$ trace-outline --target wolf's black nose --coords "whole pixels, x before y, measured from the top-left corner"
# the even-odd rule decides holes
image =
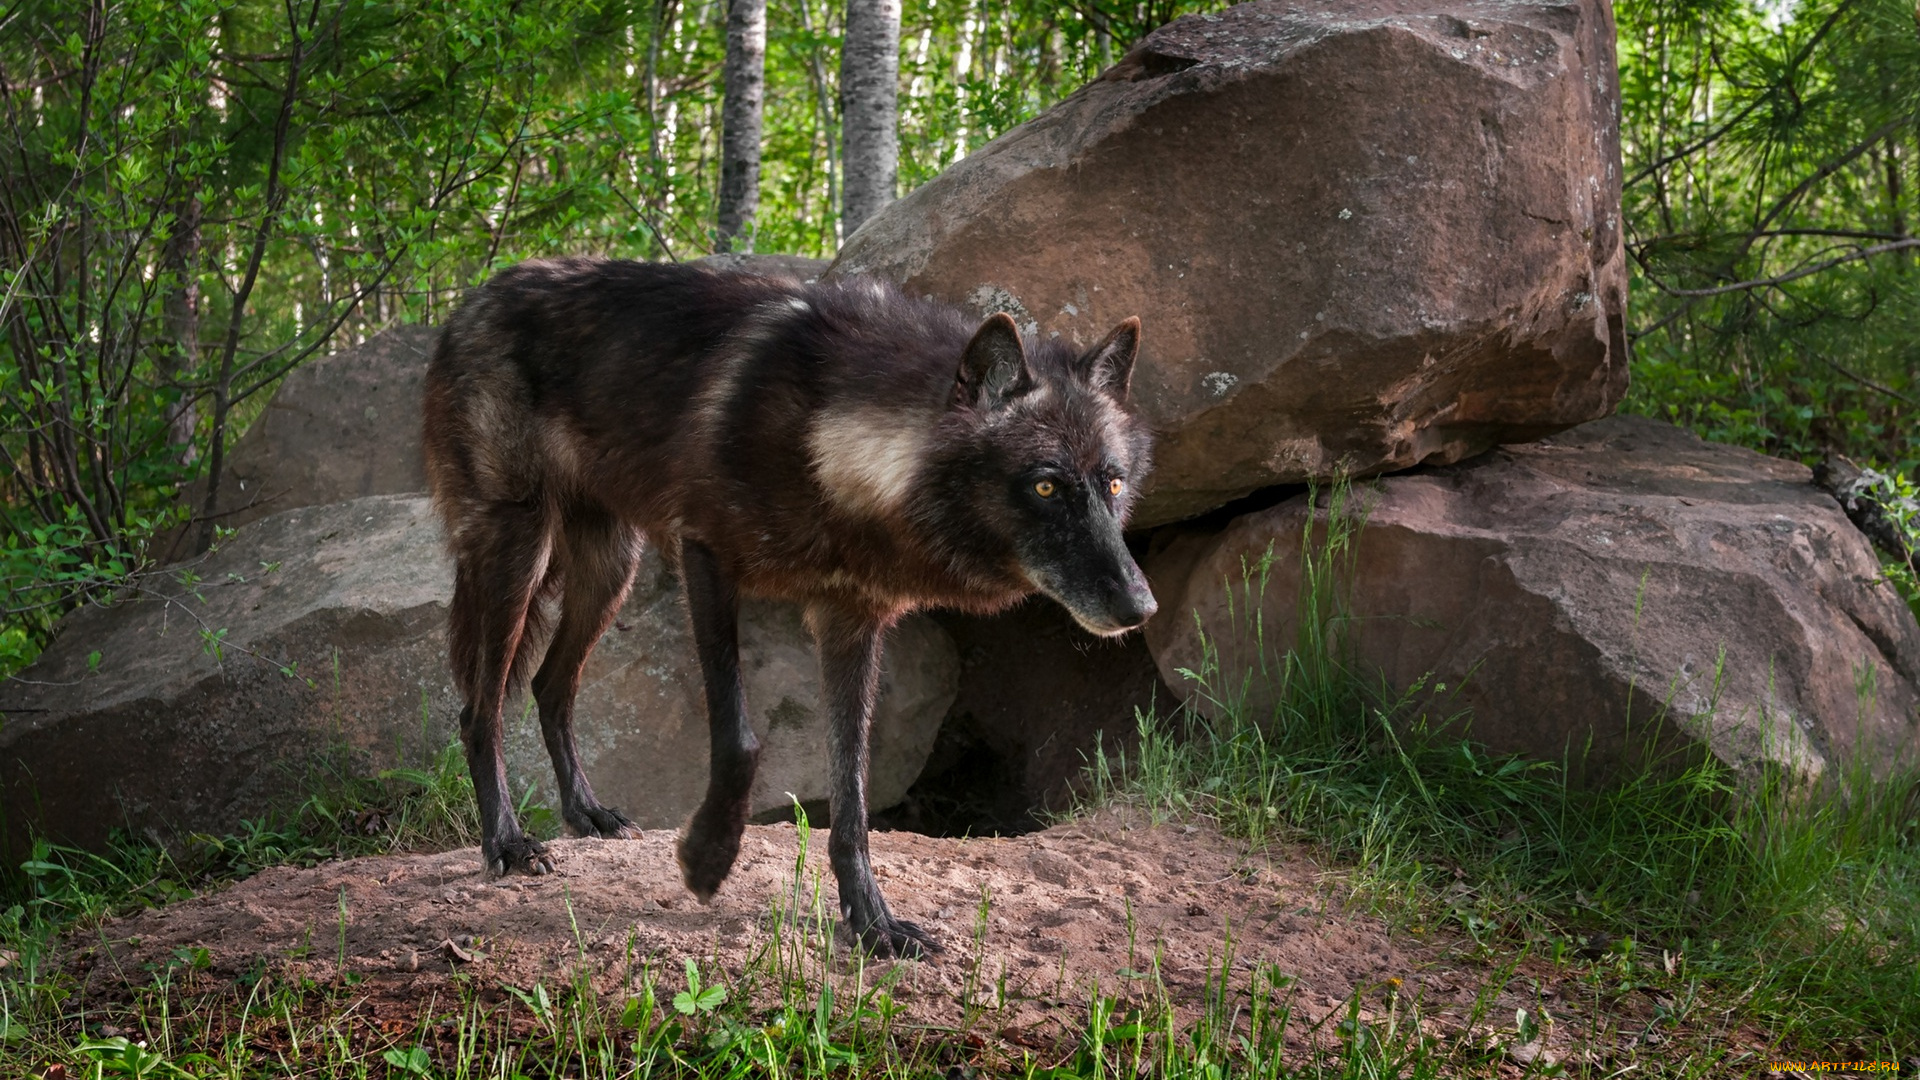
[[[1158,605],[1150,591],[1143,584],[1125,590],[1116,598],[1111,613],[1116,624],[1123,629],[1133,629],[1143,624],[1157,611]]]

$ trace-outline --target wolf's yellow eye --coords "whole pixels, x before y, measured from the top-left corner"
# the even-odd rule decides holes
[[[1046,480],[1040,480],[1034,486],[1035,493],[1044,498],[1050,498],[1055,494],[1056,486],[1052,481]]]
[[[1120,495],[1124,489],[1124,484],[1122,480],[1118,478],[1112,478],[1109,483],[1109,490],[1112,495],[1116,497]]]

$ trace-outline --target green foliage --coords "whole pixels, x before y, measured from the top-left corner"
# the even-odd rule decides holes
[[[250,0],[137,0],[112,6],[30,1],[8,9],[0,46],[0,103],[11,142],[0,187],[0,450],[8,470],[0,482],[0,579],[7,586],[0,659],[9,669],[43,644],[57,615],[86,596],[101,596],[158,555],[149,543],[184,515],[175,489],[198,474],[217,484],[226,447],[280,376],[324,347],[340,328],[431,316],[497,258],[581,245],[584,221],[612,221],[602,158],[634,133],[631,108],[579,83],[555,57],[598,58],[620,40],[604,9],[586,0],[551,0],[532,12],[502,1],[431,7],[345,0],[268,4]],[[203,521],[188,546],[205,546],[213,523]]]
[[[145,1044],[132,1042],[122,1036],[82,1040],[71,1049],[75,1058],[86,1063],[90,1075],[103,1078],[112,1077],[138,1080],[192,1080],[193,1074],[168,1061],[164,1055],[148,1049]]]
[[[1629,0],[1618,5],[1627,241],[1633,267],[1634,384],[1629,406],[1685,424],[1707,437],[1809,461],[1830,448],[1911,476],[1920,465],[1920,240],[1913,236],[1920,130],[1920,40],[1913,5],[1902,0],[1812,0],[1787,6],[1738,0]]]
[[[1920,777],[1870,778],[1864,764],[1818,791],[1775,773],[1741,777],[1714,759],[1663,759],[1653,754],[1597,784],[1574,781],[1580,762],[1550,763],[1491,753],[1468,738],[1469,715],[1447,713],[1448,687],[1420,685],[1399,692],[1369,684],[1345,658],[1349,556],[1361,520],[1338,490],[1320,521],[1307,525],[1297,646],[1245,674],[1220,670],[1215,652],[1188,675],[1214,718],[1141,716],[1135,752],[1095,761],[1096,798],[1144,807],[1160,815],[1205,815],[1255,843],[1306,840],[1347,866],[1351,894],[1421,935],[1447,925],[1466,933],[1489,959],[1524,943],[1568,961],[1591,941],[1610,941],[1620,969],[1607,976],[1622,992],[1638,984],[1692,996],[1706,994],[1794,1039],[1898,1055],[1901,1033],[1920,1031]],[[1268,566],[1262,562],[1228,592],[1256,613]],[[1632,951],[1666,956],[1653,969],[1632,958]],[[1255,716],[1248,701],[1276,701],[1271,713]]]
[[[703,988],[698,963],[689,957],[685,962],[687,989],[674,995],[672,1003],[676,1012],[688,1017],[715,1012],[725,1000],[728,993],[724,986],[710,985]]]
[[[1843,494],[1843,503],[1867,502],[1880,510],[1896,540],[1905,550],[1903,560],[1898,552],[1884,553],[1883,564],[1887,579],[1900,591],[1916,614],[1920,617],[1920,488],[1906,475],[1884,473],[1870,468],[1862,471],[1858,480]]]
[[[498,266],[532,256],[584,252],[667,259],[697,258],[712,248],[726,4],[720,0],[475,0],[431,6],[399,0],[134,0],[114,5],[26,0],[0,14],[0,100],[10,147],[0,185],[0,543],[0,675],[31,660],[72,605],[105,597],[154,563],[206,546],[211,522],[176,529],[224,480],[224,453],[288,370],[328,348],[398,322],[441,320],[463,291]],[[903,12],[902,181],[908,188],[1069,92],[1151,27],[1220,0],[981,5],[965,0],[924,0]],[[774,0],[770,7],[762,202],[753,243],[760,250],[829,256],[838,245],[838,79],[841,6],[820,0]]]
[[[431,1067],[432,1061],[429,1053],[424,1047],[416,1045],[405,1051],[395,1048],[385,1050],[382,1055],[382,1059],[401,1075],[427,1077],[432,1075]]]
[[[137,550],[129,550],[121,545],[155,530],[153,520],[135,515],[126,534],[97,544],[77,505],[68,504],[60,520],[28,522],[0,537],[0,594],[9,598],[0,625],[0,675],[16,670],[37,655],[45,634],[74,597],[103,594],[126,581],[144,564]]]

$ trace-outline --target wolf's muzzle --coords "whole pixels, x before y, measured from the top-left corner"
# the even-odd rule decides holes
[[[1158,609],[1157,602],[1143,581],[1123,590],[1110,607],[1109,613],[1115,625],[1122,630],[1131,630],[1144,624]]]
[[[1103,577],[1077,596],[1053,594],[1086,630],[1102,636],[1115,636],[1137,628],[1145,623],[1159,608],[1139,568],[1130,564],[1117,575]]]

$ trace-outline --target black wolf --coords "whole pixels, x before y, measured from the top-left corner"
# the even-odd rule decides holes
[[[452,670],[466,702],[460,726],[478,798],[488,871],[547,873],[552,858],[522,832],[509,802],[501,748],[503,703],[529,663],[550,600],[557,595],[559,620],[532,685],[569,829],[591,837],[634,835],[629,819],[597,802],[577,758],[570,717],[583,663],[624,599],[645,537],[680,561],[705,685],[711,732],[711,786],[677,845],[685,883],[704,901],[720,887],[738,853],[759,747],[746,715],[736,642],[736,597],[749,594],[799,601],[818,643],[833,767],[830,850],[843,917],[871,951],[912,955],[935,944],[920,928],[892,917],[872,875],[867,852],[867,738],[885,631],[906,612],[928,605],[992,612],[1040,590],[1098,635],[1139,627],[1157,607],[1120,533],[1149,459],[1150,435],[1127,405],[1140,324],[1131,318],[1083,354],[1055,341],[1025,340],[1004,313],[979,322],[871,279],[813,284],[699,267],[570,258],[515,266],[473,292],[447,326],[426,376],[424,439],[431,485],[457,565],[449,633]]]

